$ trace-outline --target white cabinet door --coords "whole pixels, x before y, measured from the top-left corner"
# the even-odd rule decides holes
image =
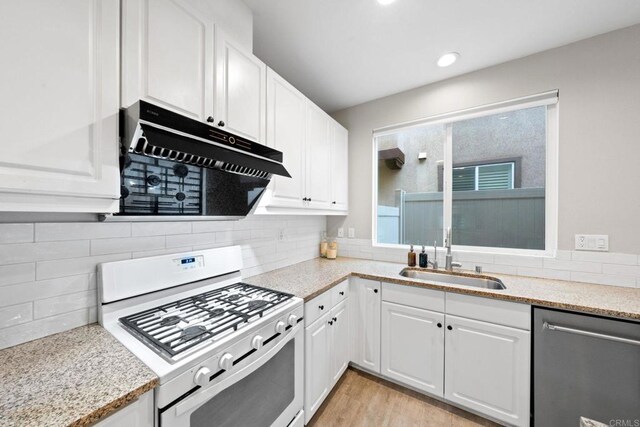
[[[400,382],[443,398],[444,371],[444,314],[387,302],[382,302],[381,353],[381,373]]]
[[[113,212],[118,210],[119,184],[117,120],[118,116],[119,0],[32,0],[32,1],[0,1],[0,56],[3,60],[0,69],[0,129],[2,144],[0,160],[0,211]]]
[[[511,425],[522,426],[529,426],[530,360],[530,333],[523,330],[447,315],[445,320],[447,325],[445,351],[445,398],[452,402],[505,422]]]
[[[308,207],[315,209],[330,209],[331,205],[331,135],[330,119],[327,114],[309,101],[307,105],[306,136],[306,196],[309,200]]]
[[[271,206],[302,208],[304,204],[305,172],[305,132],[306,98],[285,80],[269,68],[267,74],[267,145],[283,153],[283,163],[292,178],[274,176],[263,199],[266,205]]]
[[[330,384],[329,384],[331,364],[331,353],[330,344],[331,340],[329,327],[330,313],[327,313],[311,325],[305,329],[305,394],[304,398],[305,402],[305,418],[307,422],[311,419],[330,391]]]
[[[331,330],[331,358],[332,362],[331,367],[331,373],[330,384],[332,388],[347,368],[349,361],[349,320],[348,301],[344,300],[332,309],[330,314],[332,323],[330,328]]]
[[[217,27],[216,32],[216,116],[215,120],[216,126],[251,140],[264,144],[266,137],[266,65],[251,53],[244,50],[226,34]]]
[[[122,101],[123,107],[131,105],[139,99],[144,99],[150,102],[200,121],[204,121],[213,114],[214,76],[214,27],[212,22],[182,2],[174,0],[123,0],[122,36],[123,40],[122,65]]]
[[[333,210],[348,211],[348,131],[336,122],[332,122],[333,130],[331,152],[331,162],[330,166],[332,185],[332,198],[331,207]]]
[[[349,298],[351,305],[351,314],[350,341],[352,346],[351,355],[353,361],[362,367],[374,372],[380,373],[380,313],[381,303],[380,282],[355,277],[350,280],[351,295],[354,296]]]
[[[154,427],[154,415],[155,411],[154,402],[154,391],[152,390],[144,394],[134,401],[97,423],[95,427],[118,427],[122,426],[133,427]]]

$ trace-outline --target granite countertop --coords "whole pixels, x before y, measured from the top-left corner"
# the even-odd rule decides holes
[[[150,370],[102,327],[93,324],[43,338],[0,351],[0,426],[83,426],[92,424],[134,400],[144,393],[156,387],[158,380],[154,373]]]
[[[349,258],[339,258],[335,260],[317,258],[312,260],[251,277],[243,280],[248,283],[296,295],[307,301],[322,293],[351,275],[364,278],[446,291],[562,309],[573,310],[602,315],[640,320],[640,289],[599,285],[575,282],[490,273],[484,275],[499,278],[508,289],[496,290],[449,284],[435,281],[427,283],[402,277],[398,274],[405,265],[395,263]]]

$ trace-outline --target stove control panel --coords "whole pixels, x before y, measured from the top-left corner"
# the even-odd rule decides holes
[[[264,338],[260,335],[257,335],[253,337],[251,341],[251,347],[256,350],[260,350],[262,347],[264,342]]]
[[[278,321],[275,326],[275,332],[280,334],[284,333],[286,328],[286,324],[282,321]]]
[[[280,340],[287,339],[289,335],[295,328],[287,326],[292,315],[298,319],[302,318],[304,313],[301,300],[295,307],[284,310],[272,317],[268,314],[265,322],[259,324],[251,324],[247,327],[238,330],[238,334],[223,346],[218,346],[214,352],[207,352],[191,362],[191,368],[179,374],[156,388],[156,400],[159,408],[163,408],[193,388],[194,383],[203,387],[209,387],[222,381],[234,374],[236,368],[241,369],[254,360],[261,357],[267,351],[277,344]]]
[[[294,315],[296,314],[292,314],[288,316],[287,321],[288,325],[293,327],[297,324],[298,320],[298,316]]]
[[[220,369],[227,371],[233,366],[234,357],[229,353],[225,353],[220,357],[219,364]]]
[[[174,259],[173,262],[177,269],[181,271],[187,271],[195,269],[204,268],[204,257],[201,255],[197,255],[195,256],[190,256]]]
[[[211,370],[206,367],[201,367],[196,373],[194,379],[194,383],[202,387],[206,386],[209,382],[211,374]]]

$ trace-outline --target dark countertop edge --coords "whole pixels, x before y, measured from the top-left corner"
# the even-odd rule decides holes
[[[322,288],[303,298],[305,303],[334,287],[339,283],[352,276],[372,280],[411,286],[424,288],[447,292],[476,296],[545,307],[579,311],[585,313],[625,319],[640,320],[640,313],[631,313],[627,312],[582,305],[571,304],[528,297],[522,297],[495,292],[485,291],[468,287],[462,287],[413,281],[366,273],[352,272],[334,280]]]
[[[91,413],[79,418],[68,424],[68,427],[82,427],[92,425],[102,420],[133,402],[145,393],[156,388],[159,384],[159,378],[154,378],[141,386],[95,410]]]

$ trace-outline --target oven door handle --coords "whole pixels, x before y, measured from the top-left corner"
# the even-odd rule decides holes
[[[234,383],[239,381],[251,374],[267,362],[290,341],[295,338],[295,335],[301,330],[301,323],[289,330],[285,339],[283,339],[261,356],[232,375],[222,380],[218,383],[186,399],[177,405],[175,409],[176,417],[180,416],[210,399]]]

